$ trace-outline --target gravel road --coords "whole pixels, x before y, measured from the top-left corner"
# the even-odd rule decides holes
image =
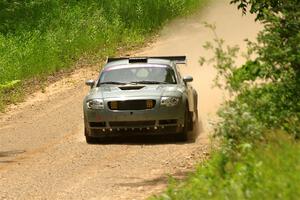
[[[222,91],[211,87],[215,73],[214,69],[210,66],[200,68],[198,61],[200,55],[210,55],[201,48],[205,41],[212,40],[213,34],[202,26],[201,22],[205,21],[216,24],[218,34],[231,44],[239,44],[244,48],[243,39],[248,38],[252,39],[260,28],[249,15],[245,17],[225,0],[216,0],[199,13],[192,16],[170,22],[161,32],[155,41],[147,47],[141,49],[133,54],[138,55],[188,55],[188,66],[181,69],[182,73],[193,75],[195,81],[193,83],[199,94],[199,110],[201,125],[196,142],[179,143],[169,138],[146,138],[123,139],[111,141],[106,144],[89,145],[85,143],[83,132],[82,99],[89,89],[84,86],[84,79],[96,78],[98,72],[91,68],[78,69],[71,75],[47,87],[44,93],[40,92],[30,95],[24,103],[11,107],[7,113],[0,115],[0,199],[144,199],[153,194],[161,192],[166,185],[169,175],[183,179],[196,163],[206,158],[209,153],[209,122],[213,117],[223,98]]]

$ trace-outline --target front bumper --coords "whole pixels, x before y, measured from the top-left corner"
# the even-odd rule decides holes
[[[92,110],[85,107],[84,111],[85,133],[87,136],[98,137],[118,135],[126,133],[137,134],[169,134],[178,133],[182,132],[184,127],[185,105],[181,104],[174,107],[164,107],[157,104],[153,109],[145,110],[136,110],[116,111],[110,110],[106,107],[105,109],[101,110]]]

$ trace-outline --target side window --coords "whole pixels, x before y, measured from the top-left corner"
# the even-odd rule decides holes
[[[173,84],[174,84],[178,83],[176,81],[176,77],[174,69],[170,68],[165,69],[167,70],[167,72],[165,78],[165,82]]]
[[[181,83],[182,82],[182,78],[180,72],[179,73],[178,69],[176,65],[175,69],[178,81],[178,83]]]

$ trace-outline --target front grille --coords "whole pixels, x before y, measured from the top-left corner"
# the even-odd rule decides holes
[[[173,124],[177,124],[177,120],[175,119],[168,119],[166,120],[159,120],[159,124],[162,125],[168,125]]]
[[[90,122],[89,125],[90,123],[90,127],[95,128],[101,127],[105,127],[106,125],[106,123],[104,122]]]
[[[155,124],[155,120],[150,120],[152,121],[121,121],[109,122],[110,126],[113,127],[139,127],[150,126],[154,126]]]
[[[114,101],[108,102],[108,106],[110,110],[143,110],[152,109],[155,107],[156,101],[154,100],[129,100],[125,101]]]

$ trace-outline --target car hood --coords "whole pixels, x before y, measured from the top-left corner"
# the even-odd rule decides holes
[[[117,85],[106,85],[99,87],[93,88],[90,92],[88,96],[90,97],[88,98],[105,98],[103,99],[110,98],[129,98],[138,97],[136,98],[143,97],[150,97],[155,98],[163,96],[181,96],[183,91],[184,91],[184,87],[177,85],[171,84],[165,85],[159,84],[161,85],[121,85],[123,86]]]

